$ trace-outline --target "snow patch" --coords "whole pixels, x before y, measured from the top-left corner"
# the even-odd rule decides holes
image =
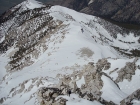
[[[101,78],[104,84],[102,90],[101,91],[103,92],[101,96],[103,98],[108,101],[112,101],[116,103],[117,104],[119,104],[121,100],[124,100],[122,99],[126,98],[126,94],[125,94],[118,88],[116,84],[114,84],[114,82],[109,78],[103,75]]]
[[[65,95],[64,96],[60,96],[58,97],[62,97],[68,100],[66,103],[66,105],[103,105],[97,101],[92,101],[94,102],[90,101],[89,101],[85,99],[79,98],[78,95],[74,94],[71,94],[70,97]]]
[[[82,78],[80,80],[76,81],[76,83],[79,89],[80,87],[81,89],[81,85],[84,84],[85,84],[84,76],[82,76]]]

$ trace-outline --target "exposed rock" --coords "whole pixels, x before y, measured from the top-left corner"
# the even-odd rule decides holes
[[[24,92],[23,91],[25,88],[25,86],[23,82],[20,86],[20,90],[19,88],[18,93]]]
[[[80,57],[85,57],[89,58],[92,57],[92,56],[94,53],[92,50],[87,47],[83,48],[81,48],[78,53],[79,56],[80,54]]]
[[[118,76],[116,80],[114,81],[118,82],[116,83],[121,82],[125,79],[128,79],[126,80],[131,81],[132,75],[135,75],[136,66],[135,63],[137,60],[136,59],[132,62],[127,62],[125,66],[126,67],[121,68],[118,72]]]
[[[43,87],[41,88],[40,88],[37,94],[38,96],[38,100],[40,101],[41,105],[50,105],[48,104],[55,105],[59,105],[57,104],[62,105],[66,105],[66,102],[67,100],[63,98],[58,97],[60,98],[56,98],[60,95],[62,95],[62,90],[60,90],[57,88],[51,88]]]
[[[119,69],[117,68],[113,70],[108,73],[111,74]]]
[[[132,105],[133,104],[132,100],[135,100],[133,99],[140,101],[140,89],[137,90],[130,95],[126,98],[124,99],[120,102],[121,104],[119,105]]]
[[[60,103],[60,105],[66,105],[66,102],[67,100],[61,97],[59,97],[56,101],[56,103]]]
[[[97,69],[97,70],[101,71],[104,67],[104,70],[108,70],[109,69],[111,64],[106,60],[108,59],[99,59],[96,65]]]
[[[140,69],[140,65],[138,65],[138,69]]]
[[[52,87],[46,87],[40,88],[37,94],[38,94],[38,100],[41,100],[38,102],[44,103],[48,105],[51,103],[53,105],[55,105],[59,103],[61,105],[61,104],[64,105],[66,104],[66,100],[61,98],[58,98],[59,95],[65,95],[69,94],[67,93],[69,89],[74,93],[79,95],[79,97],[92,101],[96,100],[106,105],[116,105],[112,102],[108,102],[102,98],[101,97],[102,92],[100,91],[104,85],[102,79],[101,80],[102,75],[108,76],[104,73],[103,72],[98,70],[100,69],[100,70],[107,65],[109,65],[109,66],[106,67],[109,68],[110,66],[110,62],[109,64],[106,59],[102,59],[98,61],[96,66],[95,67],[93,62],[89,62],[89,64],[85,66],[85,68],[84,69],[79,71],[75,71],[70,75],[61,75],[59,74],[55,77],[59,78],[59,82],[56,86]],[[77,85],[77,81],[81,79],[84,78],[85,82],[85,84],[82,84],[81,87],[78,87]],[[110,79],[113,81],[111,78]],[[99,66],[100,65],[102,66]]]
[[[1,98],[0,100],[0,104],[2,104],[4,102],[4,98]]]

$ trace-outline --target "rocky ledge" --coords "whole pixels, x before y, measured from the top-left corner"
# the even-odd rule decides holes
[[[104,73],[100,70],[103,68],[104,68],[108,69],[110,64],[109,63],[106,59],[103,59],[98,61],[96,66],[95,67],[93,62],[89,62],[89,64],[85,66],[86,67],[82,70],[78,71],[74,71],[72,74],[68,75],[63,75],[59,74],[55,77],[59,78],[59,83],[55,85],[52,87],[43,87],[39,89],[37,93],[38,99],[41,104],[42,105],[62,105],[66,105],[67,99],[65,99],[61,97],[58,96],[62,95],[66,95],[69,93],[67,93],[69,89],[73,92],[72,93],[76,94],[81,98],[86,99],[90,101],[94,101],[94,100],[98,101],[103,104],[108,105],[117,105],[111,101],[109,102],[101,97],[102,93],[101,89],[102,89],[104,84],[101,78],[103,75],[106,76],[108,75]],[[83,80],[84,82],[81,86],[77,85],[77,82]],[[102,64],[101,65],[101,66],[98,65]]]

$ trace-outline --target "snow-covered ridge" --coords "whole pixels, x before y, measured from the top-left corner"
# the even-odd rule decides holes
[[[0,101],[3,105],[5,104],[10,105],[22,104],[28,105],[30,104],[35,105],[39,104],[37,100],[36,91],[41,87],[52,87],[59,83],[58,79],[60,79],[62,74],[67,75],[71,75],[75,71],[82,71],[86,65],[90,62],[94,63],[101,72],[107,74],[99,78],[103,80],[102,96],[105,100],[114,102],[118,104],[122,100],[138,89],[139,89],[140,85],[136,82],[140,79],[140,69],[139,71],[140,60],[138,57],[137,60],[131,52],[132,49],[139,49],[140,46],[137,40],[140,38],[137,34],[135,38],[133,33],[125,33],[120,27],[118,31],[112,28],[117,27],[108,23],[112,32],[106,29],[104,22],[99,18],[92,16],[76,12],[67,8],[59,6],[52,6],[48,5],[35,8],[26,8],[30,5],[38,3],[35,1],[25,1],[23,2],[25,9],[17,10],[10,18],[6,18],[0,25],[0,32],[3,37],[0,42],[0,65],[1,69],[0,74]],[[68,101],[68,105],[71,103],[77,102],[77,105],[82,105],[82,102],[86,102],[90,105],[95,103],[101,105],[100,103],[96,101],[92,102],[86,101],[82,98],[80,103],[78,97],[76,100],[72,100],[66,96],[63,96],[70,101]],[[84,83],[84,76],[82,79],[77,82],[79,88]],[[117,101],[111,95],[114,90],[117,90],[119,94],[113,93],[113,95],[116,94]],[[106,88],[113,89],[107,93]],[[99,79],[94,78],[97,83]],[[93,70],[90,67],[86,70]],[[76,97],[78,96],[74,94],[71,96]],[[60,74],[59,78],[55,77]],[[12,8],[18,8],[17,6]],[[113,32],[116,35],[112,35]],[[133,43],[127,43],[129,42],[135,42]],[[130,55],[124,54],[129,53]]]
[[[27,0],[23,2],[13,8],[12,7],[12,11],[15,11],[13,10],[20,7],[25,10],[28,9],[32,9],[44,7],[46,6],[40,2],[39,2],[35,0]]]
[[[41,3],[35,0],[27,0],[27,5],[26,3],[27,8],[31,9],[38,8],[46,6]]]

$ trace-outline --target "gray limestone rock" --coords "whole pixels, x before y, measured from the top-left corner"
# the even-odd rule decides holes
[[[135,63],[136,61],[135,60],[132,62],[127,62],[125,66],[126,67],[121,68],[118,72],[118,76],[116,80],[114,81],[118,82],[116,83],[121,82],[125,79],[128,79],[126,80],[131,81],[132,75],[135,75],[136,66]]]
[[[109,69],[111,65],[107,60],[108,59],[103,58],[105,59],[99,59],[96,65],[98,71],[99,70],[100,72],[104,67],[104,70],[108,70]]]
[[[134,99],[140,101],[140,89],[137,90],[127,97],[120,102],[120,105],[133,105],[132,99],[133,101]]]
[[[57,105],[65,105],[66,103],[66,99],[62,98],[55,99],[60,95],[62,95],[62,90],[60,90],[57,88],[56,88],[43,87],[39,89],[37,93],[38,97],[38,100],[40,100],[40,104],[43,105],[50,105],[48,104]]]

